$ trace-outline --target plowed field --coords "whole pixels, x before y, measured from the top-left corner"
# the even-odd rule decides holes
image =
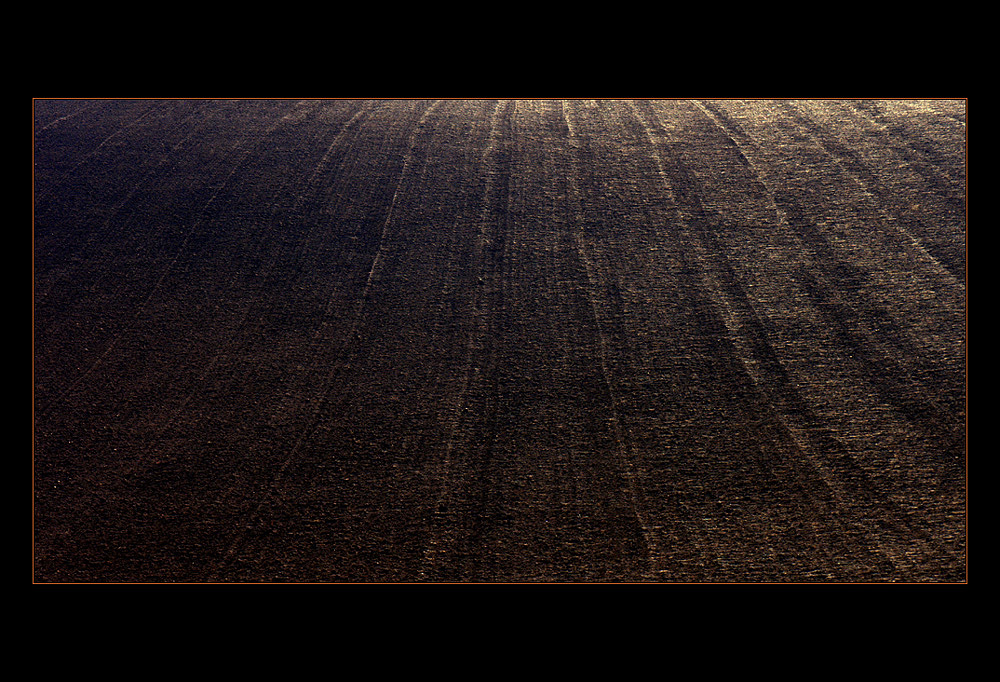
[[[966,574],[966,101],[829,100],[809,101],[35,100],[34,108],[33,365],[34,580],[38,582],[964,582]]]

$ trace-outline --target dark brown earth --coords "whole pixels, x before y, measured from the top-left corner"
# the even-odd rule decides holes
[[[34,582],[964,582],[966,578],[966,101],[535,101],[79,101],[35,100],[34,104],[33,457]]]

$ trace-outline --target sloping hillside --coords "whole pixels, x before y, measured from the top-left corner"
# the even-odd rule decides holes
[[[966,529],[966,101],[898,101],[36,100],[34,104],[33,378],[34,560],[36,582],[576,582],[965,581]]]

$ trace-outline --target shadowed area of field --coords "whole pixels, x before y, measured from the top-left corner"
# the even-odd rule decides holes
[[[35,582],[964,582],[966,569],[966,102],[877,100],[421,101],[35,100],[34,105],[33,369],[34,575]]]

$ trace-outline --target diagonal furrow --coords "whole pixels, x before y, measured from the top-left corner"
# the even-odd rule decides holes
[[[827,320],[829,328],[844,346],[855,349],[854,360],[864,364],[866,375],[884,401],[895,406],[916,428],[934,439],[944,439],[946,453],[961,452],[964,430],[954,417],[963,412],[964,386],[953,378],[953,372],[945,376],[928,368],[929,363],[937,364],[943,356],[939,351],[931,353],[923,345],[927,337],[951,337],[953,330],[944,327],[944,318],[920,337],[879,300],[872,268],[865,269],[848,262],[819,227],[809,217],[790,191],[774,189],[775,183],[763,169],[763,156],[752,139],[716,105],[694,102],[695,106],[737,146],[767,197],[779,227],[795,234],[805,247],[815,253],[810,271],[799,273],[804,285]],[[922,250],[914,271],[936,271],[943,276],[932,276],[932,286],[945,303],[953,303],[958,298],[942,293],[954,289],[964,293],[964,284],[942,268],[938,262]],[[918,313],[930,322],[943,314],[936,307]],[[849,285],[837,287],[835,282]]]
[[[866,528],[868,534],[895,565],[914,569],[909,559],[914,544],[922,545],[928,555],[947,556],[948,550],[936,544],[925,529],[915,526],[893,502],[875,493],[876,487],[870,477],[835,434],[810,409],[805,398],[792,381],[773,346],[766,341],[769,336],[767,318],[756,311],[726,258],[726,251],[713,230],[704,228],[714,220],[699,200],[698,181],[677,156],[671,157],[669,173],[662,157],[656,160],[664,181],[671,188],[674,179],[683,178],[684,191],[676,193],[681,213],[682,231],[690,235],[689,242],[702,266],[701,273],[707,289],[713,292],[718,312],[747,374],[772,406],[776,415],[803,456],[808,458],[849,516]],[[850,348],[875,348],[878,343],[868,337],[861,343],[836,322],[830,326],[840,335],[840,343]],[[778,224],[787,226],[796,222],[773,192],[768,191]],[[819,307],[839,321],[852,317],[848,308],[828,299]],[[913,419],[916,425],[947,423],[944,416],[931,417],[922,411]],[[742,157],[753,167],[755,156],[749,145],[737,143]],[[658,153],[657,145],[653,141],[650,121],[656,121],[655,112],[649,111],[650,120],[642,123],[650,135],[650,147]],[[866,515],[871,508],[878,509],[881,521],[866,521]],[[898,396],[906,393],[887,387],[883,394]],[[924,410],[921,403],[912,400],[910,411]],[[732,142],[737,137],[731,129],[721,128]],[[822,288],[812,290],[816,297],[831,288],[824,284]],[[698,107],[718,126],[720,122],[703,107]]]
[[[225,177],[217,186],[198,212],[173,255],[162,270],[142,302],[137,305],[135,312],[131,316],[132,323],[137,324],[141,321],[149,304],[161,289],[164,282],[177,264],[192,238],[206,218],[210,209],[221,192],[226,187],[253,152],[266,142],[269,135],[283,122],[279,119],[270,125],[254,146],[249,147],[242,152]],[[105,348],[80,375],[41,409],[39,414],[43,415],[65,401],[80,386],[86,384],[95,371],[111,357],[126,332],[120,332],[106,344]]]
[[[153,104],[143,113],[105,138],[65,173],[59,182],[53,184],[38,194],[35,198],[36,205],[45,201],[54,193],[62,188],[64,183],[79,175],[83,166],[92,160],[109,144],[116,139],[124,135],[142,123],[156,111],[157,107]],[[86,107],[70,115],[65,116],[38,130],[36,134],[46,131],[58,123],[85,112]]]
[[[938,270],[950,280],[946,285],[964,287],[965,274],[964,253],[954,248],[951,243],[925,236],[919,237],[907,229],[901,216],[890,215],[888,207],[896,203],[895,195],[879,176],[864,163],[852,149],[838,139],[825,127],[813,121],[795,103],[787,102],[782,106],[819,146],[857,182],[860,192],[871,194],[876,201],[883,225],[889,229],[898,231],[905,241],[921,254],[926,266]],[[721,117],[710,111],[704,103],[695,102],[703,111],[721,125]],[[926,235],[929,228],[917,217],[914,222],[921,235]]]

